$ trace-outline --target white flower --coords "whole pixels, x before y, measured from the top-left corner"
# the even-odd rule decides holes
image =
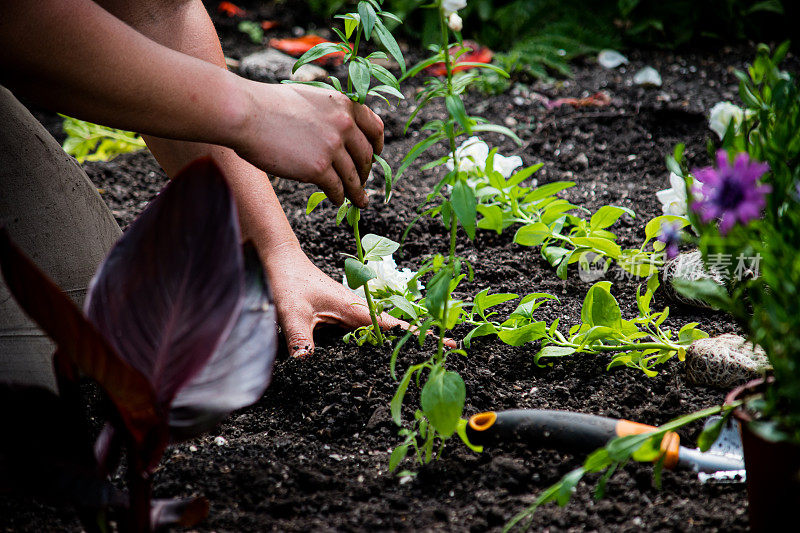
[[[500,173],[507,179],[513,174],[515,170],[523,165],[522,160],[520,156],[513,156],[507,157],[496,153],[493,160],[493,168]]]
[[[681,216],[686,217],[688,210],[688,204],[685,185],[683,178],[674,173],[670,172],[669,179],[671,188],[656,192],[656,196],[662,205],[662,210],[663,214]],[[691,183],[690,186],[693,193],[694,199],[698,199],[700,181],[690,176]]]
[[[459,162],[459,171],[468,173],[474,170],[479,170],[485,173],[486,162],[490,151],[488,145],[477,136],[473,136],[465,140],[455,152]],[[521,157],[517,156],[508,157],[495,153],[493,161],[493,169],[501,173],[507,179],[513,174],[516,169],[523,165]],[[449,170],[453,170],[454,166],[452,158],[445,163]]]
[[[709,122],[709,126],[718,136],[722,140],[730,123],[733,122],[735,131],[740,128],[745,117],[750,117],[752,113],[750,110],[746,111],[735,105],[725,100],[714,105],[710,111]]]
[[[372,270],[377,276],[367,282],[371,293],[380,290],[388,290],[395,291],[401,294],[411,290],[407,286],[411,279],[416,273],[407,268],[397,270],[397,265],[391,255],[387,255],[380,260],[370,260],[366,262],[366,266]],[[364,288],[363,286],[351,291],[360,297],[365,298]],[[342,283],[347,286],[346,276],[344,276]],[[419,289],[423,288],[422,284],[417,282]],[[417,291],[414,295],[420,295]]]
[[[456,149],[456,155],[459,161],[459,171],[468,172],[474,169],[484,169],[486,160],[489,154],[489,146],[476,135],[465,140],[460,147]],[[454,166],[452,158],[446,162],[447,169],[453,170]]]
[[[441,6],[447,16],[467,6],[467,0],[442,0]]]
[[[454,12],[449,15],[448,21],[448,25],[451,30],[455,32],[460,32],[463,27],[463,22],[460,16],[455,12]]]

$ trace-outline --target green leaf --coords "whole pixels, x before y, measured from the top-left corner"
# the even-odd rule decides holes
[[[426,151],[437,142],[445,137],[444,132],[436,132],[413,146],[403,159],[400,166],[397,170],[395,176],[395,182],[400,179],[405,170],[423,153]]]
[[[546,239],[552,235],[550,228],[545,224],[541,222],[534,222],[536,223],[529,224],[518,229],[513,239],[515,243],[525,246],[537,246],[542,244]]]
[[[389,300],[394,306],[402,311],[413,320],[417,320],[418,315],[413,305],[404,297],[400,295],[394,294],[389,296]]]
[[[534,359],[534,363],[538,364],[539,360],[543,358],[562,357],[569,356],[576,352],[576,349],[571,347],[556,346],[552,345],[548,345],[543,347],[536,355]]]
[[[356,60],[350,61],[348,69],[349,77],[359,97],[359,101],[363,103],[369,91],[370,83],[370,71],[368,67],[360,58],[356,58]]]
[[[336,223],[337,227],[347,216],[349,211],[350,204],[349,201],[345,200],[339,208],[337,212],[336,219]]]
[[[508,293],[488,294],[488,289],[486,289],[475,296],[474,303],[475,306],[480,313],[492,307],[506,302],[518,298],[517,294]]]
[[[673,223],[680,223],[680,229],[690,224],[689,221],[684,217],[673,215],[663,215],[654,218],[646,224],[645,229],[646,240],[648,241],[658,236],[661,230],[661,225],[667,222]]]
[[[576,182],[566,181],[559,181],[543,185],[530,192],[524,199],[522,203],[531,203],[553,195],[563,190],[574,186]]]
[[[387,85],[399,90],[399,84],[397,78],[388,70],[384,67],[378,64],[370,63],[369,67],[374,77],[383,84]],[[401,92],[400,98],[404,98]]]
[[[707,452],[717,440],[728,419],[727,417],[720,417],[720,418],[711,423],[706,426],[698,437],[697,441],[698,447],[702,452]]]
[[[514,346],[520,346],[528,342],[532,342],[540,339],[546,336],[547,330],[547,325],[543,321],[539,321],[511,330],[503,330],[498,333],[500,340],[509,345]]]
[[[401,444],[395,448],[392,452],[390,456],[389,465],[389,471],[391,472],[395,470],[399,465],[406,457],[408,453],[409,448],[410,444]]]
[[[374,22],[374,33],[391,56],[396,60],[400,67],[403,74],[405,74],[406,70],[405,61],[402,53],[395,39],[378,17]]]
[[[477,222],[477,227],[483,229],[493,230],[497,232],[497,234],[501,234],[503,229],[503,224],[504,218],[502,209],[497,205],[477,205],[477,210],[483,217]]]
[[[591,218],[590,225],[591,230],[604,229],[614,224],[622,214],[626,213],[633,217],[634,215],[633,211],[627,208],[615,206],[610,206],[606,205],[601,207]]]
[[[583,247],[591,248],[597,252],[601,253],[615,259],[619,258],[622,252],[620,246],[611,240],[599,237],[575,237],[571,240],[575,245]]]
[[[307,51],[297,60],[292,69],[292,73],[294,73],[302,66],[315,60],[319,59],[332,53],[337,53],[343,51],[343,46],[336,43],[320,43]]]
[[[388,163],[380,155],[373,154],[374,160],[380,165],[382,169],[384,174],[385,186],[385,203],[388,203],[391,197],[393,181],[392,178],[392,172],[391,168]]]
[[[584,324],[605,326],[618,330],[622,328],[621,313],[618,303],[615,298],[610,293],[611,282],[606,281],[602,281],[594,284],[589,290],[584,300],[581,312],[581,318]]]
[[[428,284],[425,299],[425,305],[430,315],[435,318],[441,320],[444,318],[444,312],[445,298],[448,294],[451,278],[449,268],[443,268],[432,277]]]
[[[513,131],[506,127],[494,124],[476,124],[471,126],[472,132],[487,132],[498,133],[510,137],[516,144],[520,146],[522,145],[522,141]]]
[[[377,277],[374,271],[356,259],[349,257],[345,259],[345,273],[347,282],[349,287],[354,290],[365,285],[368,281]]]
[[[467,185],[464,180],[457,181],[452,190],[450,202],[459,221],[470,239],[474,240],[476,228],[477,208],[477,203],[472,188]]]
[[[361,0],[358,5],[358,11],[362,25],[363,25],[365,38],[370,39],[375,21],[377,20],[377,16],[374,7],[367,2]]]
[[[473,445],[469,440],[466,430],[467,425],[468,421],[462,418],[458,423],[456,430],[458,435],[461,439],[463,443],[473,451],[477,453],[483,453],[483,446]]]
[[[306,209],[306,215],[310,214],[323,200],[327,199],[326,194],[322,192],[315,192],[309,197]]]
[[[449,371],[445,371],[436,367],[431,373],[428,380],[423,387],[420,401],[423,412],[438,433],[445,438],[450,437],[455,431],[462,414],[466,395],[466,388],[463,380],[459,374]]]
[[[445,99],[446,107],[450,116],[460,124],[468,134],[472,134],[471,125],[469,117],[466,112],[462,99],[459,95],[449,94]]]
[[[388,238],[369,233],[363,236],[361,240],[364,256],[364,261],[375,260],[379,260],[384,257],[391,255],[399,248],[400,244]]]
[[[403,400],[413,375],[416,372],[420,369],[422,365],[414,365],[407,370],[398,386],[398,388],[390,403],[390,411],[393,419],[397,426],[402,426],[402,420],[401,413]]]

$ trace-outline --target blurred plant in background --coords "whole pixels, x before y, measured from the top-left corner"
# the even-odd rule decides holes
[[[626,46],[640,46],[672,49],[692,42],[729,42],[748,39],[779,39],[788,37],[793,30],[790,26],[791,15],[782,16],[793,6],[784,0],[709,0],[702,2],[686,0],[472,0],[459,13],[466,29],[465,38],[472,38],[497,51],[496,61],[508,72],[521,72],[539,78],[571,75],[570,61],[577,57],[596,52],[603,48],[622,48]],[[437,42],[439,31],[438,15],[435,10],[423,9],[430,3],[423,0],[387,0],[387,8],[404,20],[403,32],[426,46]],[[321,16],[328,17],[349,3],[345,0],[306,0],[312,11]],[[494,78],[489,71],[484,77]]]

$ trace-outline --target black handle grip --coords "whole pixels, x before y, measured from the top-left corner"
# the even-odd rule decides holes
[[[530,446],[563,449],[573,451],[592,451],[604,445],[612,438],[616,436],[616,427],[618,420],[594,415],[554,410],[510,410],[493,412],[497,416],[491,424],[491,413],[483,413],[472,418],[467,426],[467,435],[471,443],[478,445],[495,446],[511,442],[523,442]]]

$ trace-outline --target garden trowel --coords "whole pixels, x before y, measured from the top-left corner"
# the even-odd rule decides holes
[[[467,436],[472,444],[490,446],[513,442],[521,442],[533,447],[560,449],[572,452],[590,452],[607,444],[611,438],[645,433],[657,429],[656,427],[626,420],[566,411],[529,409],[525,410],[492,411],[476,414],[470,418],[467,427]],[[745,474],[740,435],[735,427],[726,425],[712,448],[706,452],[681,446],[678,434],[670,431],[664,435],[661,444],[663,466],[668,469],[682,467],[694,470],[701,481],[730,482],[744,481]],[[714,423],[713,417],[706,424]]]

